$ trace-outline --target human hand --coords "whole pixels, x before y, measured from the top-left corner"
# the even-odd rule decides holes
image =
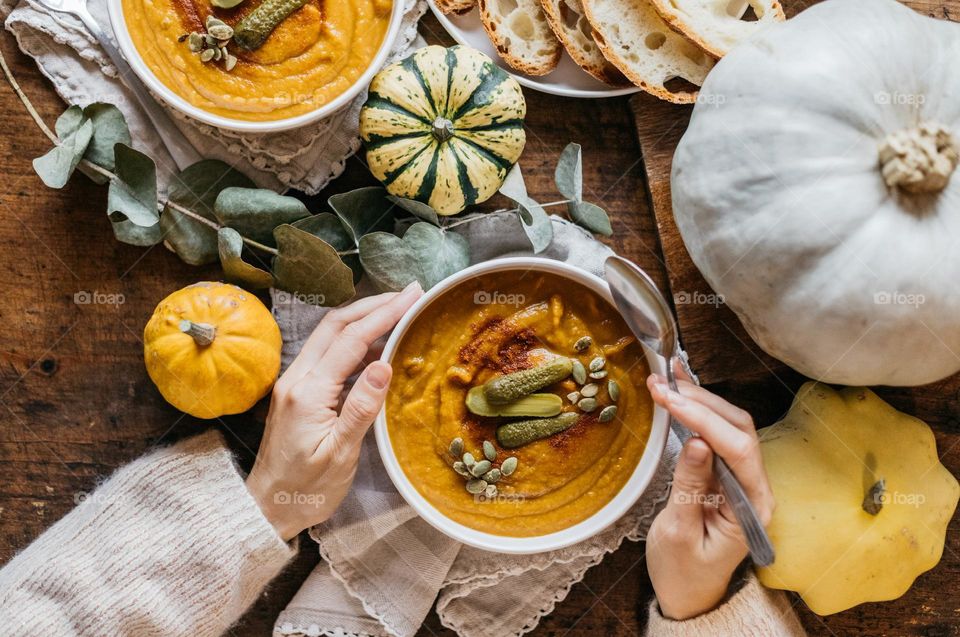
[[[652,374],[648,379],[648,386],[655,401],[691,430],[702,437],[689,439],[682,450],[675,472],[669,502],[654,520],[647,538],[646,555],[649,573],[663,617],[679,620],[687,619],[711,610],[723,600],[734,572],[749,552],[743,533],[713,474],[714,452],[719,453],[739,480],[765,526],[769,523],[774,507],[773,497],[764,468],[757,435],[751,416],[745,411],[689,381],[685,374],[678,372],[678,393],[670,390],[664,377]]]
[[[328,313],[310,336],[300,353],[274,387],[264,435],[254,466],[246,481],[247,487],[268,519],[284,540],[290,540],[303,530],[329,518],[344,498],[354,478],[362,439],[384,403],[392,373],[391,366],[381,361],[371,362],[359,377],[337,413],[345,383],[363,361],[374,341],[392,329],[406,311],[423,294],[419,284],[414,282],[401,292],[368,297]]]

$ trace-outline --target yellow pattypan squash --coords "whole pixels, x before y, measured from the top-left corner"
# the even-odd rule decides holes
[[[960,497],[958,482],[939,461],[933,433],[925,423],[895,409],[866,388],[847,388],[837,391],[820,383],[807,383],[801,388],[784,420],[761,432],[761,449],[777,504],[768,530],[777,553],[774,565],[757,570],[761,582],[768,587],[797,591],[813,612],[824,615],[840,612],[863,602],[892,600],[904,594],[918,575],[936,566],[942,555],[946,529]]]
[[[269,310],[253,295],[233,285],[213,282],[199,282],[173,293],[160,302],[144,330],[144,355],[148,374],[166,400],[180,410],[200,418],[210,418],[247,411],[270,390],[279,372],[282,340],[279,329]]]

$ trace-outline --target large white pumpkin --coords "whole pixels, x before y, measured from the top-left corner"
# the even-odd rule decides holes
[[[808,376],[828,382],[856,385],[919,385],[937,380],[960,370],[960,174],[953,174],[960,134],[960,25],[924,17],[892,0],[826,0],[785,23],[771,26],[724,57],[709,75],[673,161],[672,186],[674,214],[688,251],[708,282],[740,318],[748,331],[763,349]]]

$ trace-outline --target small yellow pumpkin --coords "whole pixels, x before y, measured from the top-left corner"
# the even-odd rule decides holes
[[[269,310],[254,295],[233,285],[213,282],[200,282],[176,291],[160,302],[144,330],[144,356],[148,374],[166,400],[180,410],[198,418],[211,418],[244,412],[250,408],[270,390],[279,372],[282,340],[279,329]]]
[[[757,570],[761,582],[768,587],[797,591],[813,612],[823,615],[839,612],[865,602],[892,600],[904,594],[918,575],[934,567],[941,558],[947,526],[958,503],[960,485],[939,461],[933,431],[923,421],[898,411],[866,388],[845,388],[839,391],[818,383],[807,383],[801,388],[784,420],[761,432],[761,448],[777,506],[768,530],[776,552],[774,565]]]

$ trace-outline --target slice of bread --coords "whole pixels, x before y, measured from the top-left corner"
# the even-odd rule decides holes
[[[772,23],[786,20],[783,10],[778,0],[650,0],[663,19],[675,30],[684,35],[713,56],[720,58],[736,45]],[[749,19],[744,19],[748,9],[752,9]]]
[[[513,69],[532,76],[539,76],[547,74],[556,68],[562,52],[562,47],[549,25],[538,0],[479,0],[480,15],[483,26],[499,54]]]
[[[696,98],[696,87],[700,87],[715,60],[683,36],[675,32],[664,22],[648,0],[582,0],[587,17],[594,31],[593,35],[604,56],[620,69],[626,77],[646,91],[662,99],[676,103],[692,103]],[[679,78],[681,87],[668,87],[667,83]]]
[[[592,36],[592,30],[586,17],[580,0],[541,0],[542,7],[551,28],[572,59],[588,73],[600,81],[612,86],[628,86],[632,83],[611,63],[604,57]]]
[[[459,14],[464,14],[470,11],[476,4],[476,0],[434,0],[436,6],[443,14],[448,15],[452,13]]]

